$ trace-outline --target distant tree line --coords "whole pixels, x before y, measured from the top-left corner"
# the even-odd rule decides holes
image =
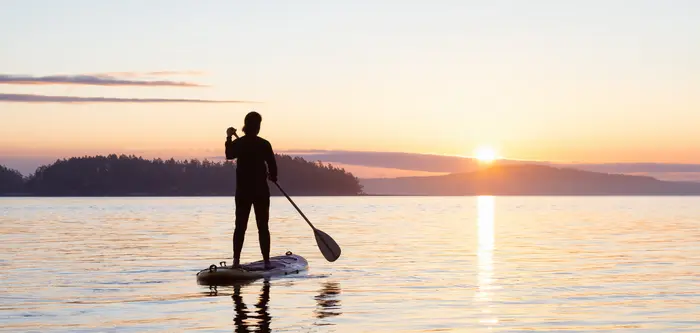
[[[0,164],[0,193],[18,193],[24,191],[25,181],[22,174],[18,171],[13,169],[8,168]]]
[[[0,194],[5,195],[74,196],[122,196],[137,195],[160,196],[229,196],[235,194],[235,163],[230,161],[217,162],[194,159],[179,161],[174,159],[164,160],[158,158],[150,160],[131,155],[119,155],[112,154],[107,156],[91,156],[60,159],[49,165],[40,166],[34,173],[25,178],[19,171],[0,166]],[[289,195],[362,195],[362,186],[357,178],[343,169],[319,162],[311,162],[299,157],[293,157],[286,155],[276,155],[278,167],[278,182]],[[281,195],[274,184],[269,184],[272,195]]]

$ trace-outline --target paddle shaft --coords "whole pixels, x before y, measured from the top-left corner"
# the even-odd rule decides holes
[[[294,202],[281,187],[277,182],[273,182],[281,192],[289,201],[300,214],[304,219],[310,226],[312,229],[316,230],[316,229],[306,216]],[[235,131],[233,135],[237,138],[239,138],[239,137]]]
[[[300,209],[294,202],[280,186],[277,182],[274,182],[274,183],[283,194],[290,202],[305,220],[310,226],[312,229],[316,230],[316,229],[313,225]]]

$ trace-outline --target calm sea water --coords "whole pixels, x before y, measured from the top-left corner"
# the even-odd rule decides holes
[[[223,260],[231,261],[233,198],[0,198],[0,327],[3,332],[97,332],[192,331],[215,332],[405,332],[436,331],[497,332],[563,331],[570,332],[700,332],[700,197],[410,197],[294,198],[316,227],[331,235],[343,248],[342,258],[333,263],[326,262],[319,252],[310,229],[284,197],[271,200],[272,255],[290,250],[309,259],[310,271],[304,274],[213,290],[196,284],[195,272]],[[255,223],[252,214],[243,254],[244,261],[260,260]]]

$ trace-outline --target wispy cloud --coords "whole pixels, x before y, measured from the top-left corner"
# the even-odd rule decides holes
[[[162,80],[144,80],[126,79],[129,78],[142,77],[143,73],[136,75],[138,73],[109,73],[85,75],[60,75],[40,76],[0,74],[0,84],[15,85],[86,85],[109,86],[144,86],[142,87],[157,86],[186,87],[205,87],[205,85],[189,82]],[[151,72],[150,75],[171,75],[179,72]],[[128,76],[132,74],[136,74],[133,76]]]
[[[661,163],[611,163],[585,164],[578,163],[574,164],[559,164],[562,166],[571,166],[580,169],[597,172],[622,173],[635,173],[639,172],[646,173],[695,173],[700,172],[700,164]]]
[[[149,72],[112,72],[104,73],[86,74],[90,75],[102,77],[118,77],[141,78],[155,76],[197,76],[205,74],[204,72],[200,71],[151,71]]]
[[[327,150],[291,150],[286,153],[295,156],[307,157],[314,160],[320,160],[326,162],[340,163],[348,165],[355,165],[369,167],[375,167],[430,172],[460,172],[472,170],[478,167],[478,162],[473,159],[454,156],[447,156],[427,154],[420,154],[397,152],[359,151]]]
[[[124,98],[102,97],[88,97],[66,96],[37,95],[33,94],[6,94],[0,93],[0,102],[35,103],[259,103],[252,101],[220,100],[192,99],[174,99],[152,98]]]

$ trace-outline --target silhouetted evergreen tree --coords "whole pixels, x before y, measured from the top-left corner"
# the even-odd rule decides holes
[[[0,165],[0,194],[12,194],[24,192],[24,178],[20,172],[16,170],[8,168],[4,166]]]
[[[235,191],[235,163],[228,161],[223,162],[201,161],[196,159],[177,161],[172,158],[164,161],[160,159],[148,160],[141,157],[113,154],[108,156],[76,157],[58,160],[52,164],[39,167],[34,174],[27,178],[25,189],[34,195],[67,196],[109,196],[132,195],[158,195],[162,196],[181,195],[185,196],[202,195],[233,195]],[[343,169],[282,155],[276,155],[278,163],[278,181],[288,194],[311,195],[357,195],[362,193],[362,188],[357,178]],[[272,195],[280,195],[275,185],[269,182]]]

